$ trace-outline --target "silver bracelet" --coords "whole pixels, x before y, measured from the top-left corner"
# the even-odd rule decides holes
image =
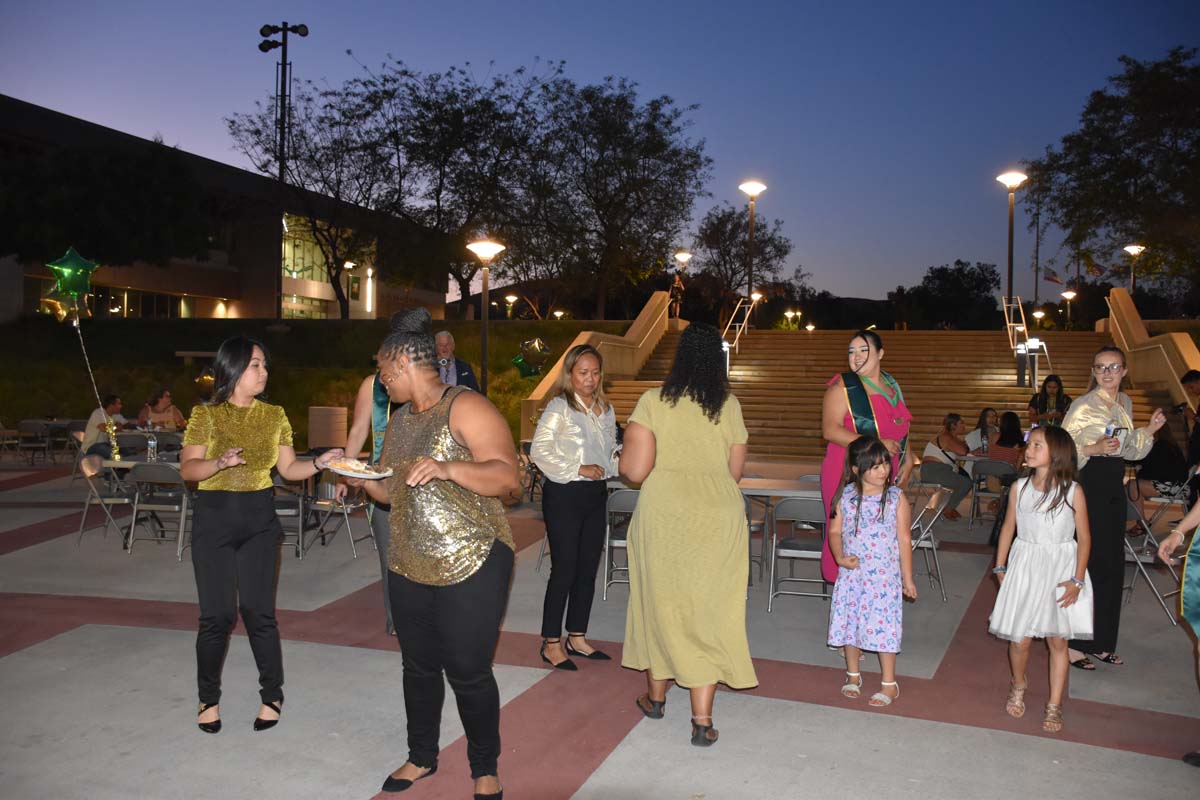
[[[1006,573],[1007,569],[1006,565],[999,565],[992,570],[993,574],[1002,574]]]
[[[1075,585],[1080,588],[1082,588],[1085,586],[1085,582],[1076,578],[1072,576],[1069,580]]]

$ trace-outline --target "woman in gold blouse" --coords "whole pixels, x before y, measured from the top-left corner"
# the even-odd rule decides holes
[[[1062,424],[1075,442],[1080,469],[1078,481],[1084,492],[1091,527],[1092,545],[1088,560],[1088,570],[1093,586],[1094,639],[1090,640],[1070,640],[1070,665],[1083,670],[1094,670],[1095,666],[1088,654],[1105,663],[1119,665],[1124,663],[1116,653],[1123,588],[1125,562],[1124,542],[1127,500],[1123,483],[1126,460],[1139,460],[1147,455],[1153,443],[1153,435],[1166,422],[1162,409],[1155,409],[1146,428],[1134,429],[1131,417],[1132,405],[1129,397],[1119,390],[1127,371],[1125,355],[1118,347],[1102,347],[1094,356],[1089,391],[1070,405]]]
[[[196,647],[199,699],[198,725],[206,734],[220,731],[221,669],[239,607],[259,671],[261,707],[252,725],[255,732],[275,727],[281,715],[283,674],[280,642],[275,615],[275,586],[282,530],[273,506],[271,469],[275,467],[286,480],[299,481],[312,477],[342,452],[335,449],[310,462],[297,460],[292,444],[292,429],[283,408],[256,399],[265,391],[270,359],[264,345],[250,338],[234,337],[222,343],[214,361],[214,391],[209,403],[193,408],[180,459],[180,472],[185,481],[198,482],[192,525],[192,558],[198,593],[200,616]]]
[[[464,729],[476,800],[499,800],[504,795],[497,776],[500,705],[492,664],[511,579],[514,560],[514,544],[500,498],[520,490],[516,454],[508,424],[483,394],[441,382],[429,312],[419,308],[398,318],[376,356],[381,378],[392,400],[402,405],[391,414],[379,467],[395,471],[392,477],[380,480],[349,479],[348,484],[363,487],[376,502],[390,504],[389,587],[393,619],[403,658],[403,682],[409,750],[407,761],[386,779],[382,790],[397,793],[437,771],[439,726],[444,698],[444,679],[452,685]]]

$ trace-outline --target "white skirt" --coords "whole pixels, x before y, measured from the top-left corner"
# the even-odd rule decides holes
[[[997,637],[1016,642],[1029,638],[1059,637],[1067,639],[1093,639],[1093,597],[1090,576],[1085,575],[1085,583],[1075,603],[1064,609],[1058,604],[1064,590],[1057,585],[1074,577],[1077,563],[1077,546],[1074,540],[1036,545],[1017,536],[1010,550],[1005,576],[989,621],[989,631]]]

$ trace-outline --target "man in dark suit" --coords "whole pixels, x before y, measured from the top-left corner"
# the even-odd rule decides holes
[[[455,342],[451,333],[447,331],[441,331],[434,335],[437,352],[439,373],[443,382],[449,385],[459,385],[464,386],[479,392],[479,384],[472,368],[467,362],[458,359],[454,356]]]

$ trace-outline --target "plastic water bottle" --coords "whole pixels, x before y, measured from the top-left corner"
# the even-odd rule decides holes
[[[153,432],[147,435],[147,462],[156,462],[158,453],[157,450],[157,437]]]
[[[981,428],[982,439],[981,444],[981,453],[986,456],[989,452],[989,433],[988,428],[985,426]]]

